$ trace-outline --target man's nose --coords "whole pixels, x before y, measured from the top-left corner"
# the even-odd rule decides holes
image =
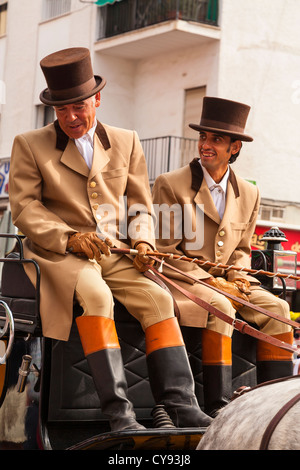
[[[66,117],[69,122],[72,122],[77,119],[77,116],[74,110],[70,108],[70,109],[67,110],[67,112]]]
[[[204,140],[206,141],[202,142],[202,148],[206,149],[211,148],[211,144],[209,140]]]

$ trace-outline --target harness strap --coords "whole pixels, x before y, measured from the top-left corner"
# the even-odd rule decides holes
[[[176,283],[157,271],[155,268],[151,267],[151,270],[160,278],[167,283],[171,285],[178,290],[184,295],[194,302],[222,320],[232,325],[234,329],[238,330],[240,333],[249,335],[278,347],[294,353],[296,349],[291,345],[277,339],[271,336],[261,332],[252,327],[246,322],[242,320],[232,318],[220,310],[203,300],[188,291],[177,284]]]
[[[227,297],[236,301],[237,302],[263,314],[275,319],[283,323],[287,324],[296,328],[299,328],[299,323],[296,322],[290,319],[285,318],[275,313],[269,311],[261,307],[255,305],[245,300],[223,291],[202,281],[191,275],[182,271],[175,267],[164,262],[165,266],[170,269],[206,287],[208,287],[217,292]],[[162,261],[151,256],[149,257],[153,259],[159,263]]]
[[[294,379],[300,379],[300,375],[293,375],[289,376],[281,377],[278,378],[263,382],[256,385],[252,387],[246,386],[242,386],[235,390],[231,399],[232,400],[233,400],[244,394],[265,386],[268,385]]]
[[[284,416],[300,399],[300,393],[298,393],[298,394],[287,402],[274,416],[268,425],[264,433],[261,442],[259,451],[260,450],[268,450],[268,446],[273,433],[275,429],[280,421]]]
[[[256,338],[264,341],[291,352],[295,352],[295,348],[284,342],[280,341],[273,337],[262,333],[249,325],[244,321],[232,318],[215,307],[196,296],[180,286],[159,272],[152,266],[151,269],[157,277],[168,283],[178,290],[184,295],[197,304],[231,325],[243,334],[247,334]],[[268,446],[273,433],[280,421],[284,416],[300,399],[300,392],[296,396],[291,399],[277,412],[268,425],[263,435],[259,450],[268,450]],[[267,315],[277,317],[277,315],[255,306],[232,295],[223,292],[218,289],[208,285],[209,286],[220,293],[251,307],[256,310],[261,311]],[[247,386],[244,392],[248,392],[254,389],[272,382],[276,382],[284,379],[276,379],[276,380],[264,383],[250,389]],[[198,280],[192,276],[188,275],[187,276],[206,286],[207,284],[202,281]],[[185,275],[187,275],[176,268],[175,268],[173,269]],[[283,322],[286,320],[278,316]],[[165,265],[172,269],[173,267],[169,265]],[[289,379],[292,377],[288,377],[285,379]],[[292,378],[296,378],[293,375]]]
[[[287,402],[274,416],[270,422],[265,430],[261,440],[260,449],[258,450],[268,450],[268,446],[273,433],[276,427],[284,416],[300,399],[300,393],[294,397]],[[291,376],[283,377],[264,382],[257,385],[251,388],[246,386],[241,386],[235,391],[231,400],[233,401],[240,396],[262,387],[272,384],[286,382],[284,381],[298,380],[300,379],[299,375],[293,375]]]
[[[180,317],[180,313],[179,308],[172,294],[169,289],[163,281],[162,283],[162,280],[152,272],[149,270],[148,270],[143,273],[146,278],[150,279],[157,284],[163,289],[167,291],[171,296],[173,300],[174,311],[175,315],[178,319],[178,321]]]

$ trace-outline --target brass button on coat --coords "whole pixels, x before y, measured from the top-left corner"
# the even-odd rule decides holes
[[[98,193],[95,192],[91,194],[91,196],[94,200],[95,199],[98,197]]]
[[[219,236],[223,237],[225,235],[225,231],[223,230],[222,229],[219,233]]]
[[[223,246],[224,244],[224,242],[222,241],[218,241],[217,244],[219,247]]]
[[[93,181],[91,182],[90,182],[89,186],[92,188],[96,187],[96,183],[97,182]]]

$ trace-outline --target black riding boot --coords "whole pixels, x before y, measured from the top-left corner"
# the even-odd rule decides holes
[[[204,411],[214,419],[217,415],[218,411],[228,404],[232,396],[232,366],[215,366],[211,365],[207,366],[204,365],[202,369],[203,371],[203,383],[204,405]]]
[[[257,370],[257,384],[276,379],[293,375],[293,363],[292,358],[293,354],[287,351],[262,341],[257,341],[257,362],[256,366]],[[274,337],[289,344],[293,343],[293,332],[288,332],[282,334],[274,335]]]
[[[212,418],[206,415],[200,408],[194,392],[194,381],[186,351],[176,317],[160,322],[146,329],[146,340],[147,360],[150,384],[156,404],[163,404],[166,410],[176,427],[207,427],[212,422]]]
[[[203,381],[204,407],[204,411],[209,415],[214,418],[219,410],[228,404],[232,396],[232,365],[231,338],[227,336],[211,330],[202,329],[202,359]]]
[[[104,317],[92,316],[81,316],[76,319],[76,321],[82,344],[84,350],[100,401],[102,412],[108,417],[112,431],[121,431],[126,429],[141,430],[146,429],[137,422],[132,403],[128,400],[127,393],[127,384],[124,371],[124,367],[120,348],[115,328],[115,324],[113,320]]]

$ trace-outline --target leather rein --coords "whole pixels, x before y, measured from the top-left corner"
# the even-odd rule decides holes
[[[210,313],[216,316],[230,325],[241,333],[250,335],[260,340],[264,341],[293,353],[296,352],[296,348],[289,344],[279,340],[252,327],[245,321],[238,319],[234,319],[215,307],[180,286],[172,280],[163,274],[157,269],[153,267],[148,268],[159,278],[164,282],[172,286],[179,291],[185,296],[198,305],[206,309]],[[225,296],[232,299],[241,304],[277,320],[290,325],[299,329],[299,323],[293,321],[282,317],[281,316],[269,311],[221,290],[202,281],[193,276],[182,271],[166,263],[163,264],[167,267],[188,278]],[[161,260],[151,256],[150,258],[161,264]]]
[[[171,285],[178,290],[184,295],[197,304],[224,321],[232,325],[234,329],[238,330],[241,334],[247,334],[291,352],[297,352],[294,347],[271,336],[262,333],[249,325],[245,321],[237,319],[233,319],[225,313],[191,293],[177,284],[172,280],[165,276],[155,268],[151,267],[150,271],[161,280]],[[259,450],[268,450],[269,443],[274,432],[280,421],[291,408],[300,401],[300,393],[298,393],[285,404],[281,408],[274,416],[269,423],[264,432],[261,441]],[[231,294],[226,293],[215,287],[207,284],[170,265],[165,264],[168,268],[172,269],[205,286],[207,286],[220,293],[235,300],[244,305],[249,306],[253,309],[285,323],[289,324],[298,328],[299,324],[284,318],[278,315],[256,306],[242,299],[236,297]],[[293,378],[299,378],[299,376],[293,376],[282,379],[278,379],[260,384],[252,388],[246,387],[242,387],[235,392],[233,399],[243,394],[260,387],[270,384]],[[159,262],[162,261],[152,258]]]
[[[283,417],[284,417],[289,410],[300,401],[300,393],[298,393],[283,405],[273,417],[270,421],[263,434],[261,441],[259,450],[268,450],[268,446],[274,431]],[[272,380],[271,380],[257,385],[251,388],[246,386],[243,386],[236,390],[232,398],[232,401],[244,394],[265,386],[295,379],[299,379],[299,375],[294,375],[286,377]]]
[[[259,312],[277,320],[299,329],[299,323],[293,321],[282,317],[276,314],[235,296],[225,292],[198,279],[193,276],[182,271],[168,264],[163,260],[159,259],[151,255],[149,257],[160,265],[159,270],[150,265],[148,270],[144,272],[144,275],[156,282],[168,291],[166,283],[172,286],[179,291],[185,296],[214,315],[231,325],[242,334],[247,334],[253,337],[274,345],[293,353],[298,351],[296,348],[289,344],[279,340],[269,335],[262,333],[249,325],[247,322],[239,319],[234,319],[210,304],[196,296],[180,286],[160,272],[163,264],[168,268],[184,276],[229,298],[241,304],[249,307]],[[284,416],[300,399],[300,393],[287,402],[272,418],[263,434],[259,450],[267,450],[271,437],[277,425]],[[262,383],[252,388],[248,387],[240,387],[234,394],[232,400],[243,394],[265,385],[276,382],[300,377],[298,376],[291,376],[282,379],[278,379]],[[136,254],[136,250],[128,250],[129,254]],[[124,250],[115,249],[111,251],[119,252]]]

